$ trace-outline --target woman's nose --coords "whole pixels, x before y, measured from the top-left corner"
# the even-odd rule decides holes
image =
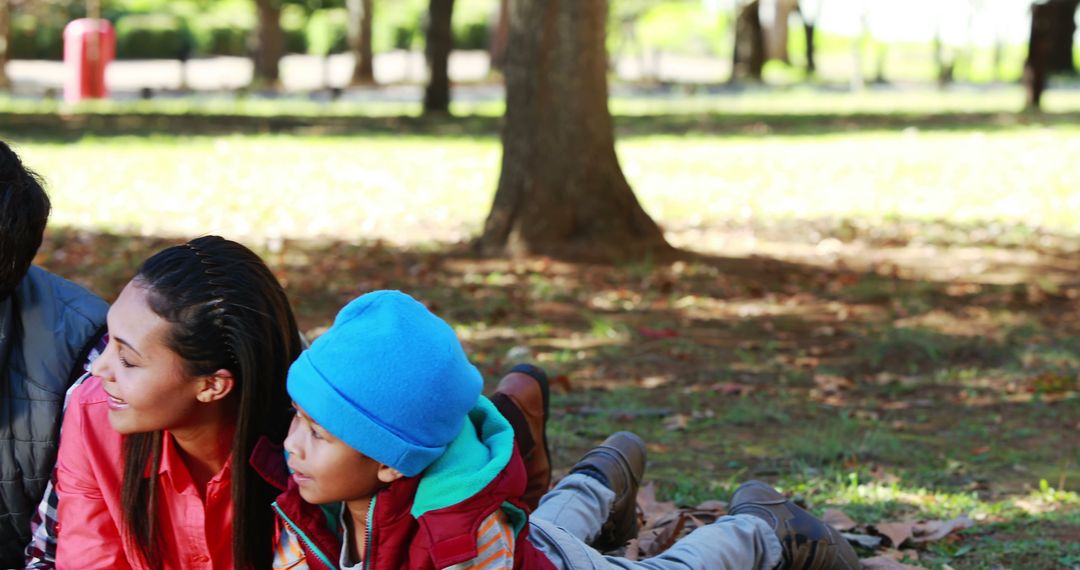
[[[110,368],[107,364],[108,359],[111,357],[112,348],[112,344],[111,340],[106,346],[106,348],[91,364],[90,369],[91,375],[105,378],[108,374]]]

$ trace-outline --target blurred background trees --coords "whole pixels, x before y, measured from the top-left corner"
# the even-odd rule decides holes
[[[1076,16],[1079,0],[915,0],[906,3],[842,0],[611,0],[606,21],[606,44],[610,71],[621,79],[644,84],[706,86],[746,82],[776,86],[800,84],[849,86],[857,91],[867,83],[931,85],[1023,83],[1027,89],[1027,108],[1037,108],[1051,76],[1076,73]],[[101,14],[116,26],[118,60],[149,59],[188,61],[195,58],[246,57],[252,61],[251,88],[280,90],[282,58],[295,53],[324,58],[321,88],[339,91],[347,87],[376,84],[376,57],[387,53],[423,54],[428,69],[424,110],[448,114],[451,100],[450,55],[455,49],[489,53],[489,70],[499,71],[509,49],[508,21],[512,0],[95,0]],[[62,56],[62,30],[67,21],[87,15],[88,0],[0,0],[0,89],[9,89],[5,63],[12,60],[59,60]],[[331,78],[330,57],[351,57],[351,73]],[[416,81],[412,59],[406,56],[404,76]],[[673,77],[672,67],[684,72]]]

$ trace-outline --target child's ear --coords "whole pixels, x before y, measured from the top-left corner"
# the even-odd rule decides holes
[[[403,477],[402,473],[395,469],[385,465],[380,465],[377,475],[380,482],[387,484],[391,483]]]
[[[205,403],[210,403],[221,400],[230,394],[235,387],[236,382],[232,373],[226,369],[220,369],[209,375],[203,376],[198,379],[199,384],[196,396],[199,401]]]

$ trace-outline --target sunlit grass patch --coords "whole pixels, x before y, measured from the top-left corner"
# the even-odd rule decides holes
[[[977,522],[991,522],[1051,513],[1061,513],[1072,516],[1080,513],[1080,497],[1074,492],[1057,490],[1041,479],[1030,492],[993,500],[984,499],[976,492],[929,488],[912,485],[893,475],[886,477],[887,481],[876,480],[873,475],[862,476],[856,471],[827,470],[827,475],[804,477],[792,476],[778,486],[784,491],[803,496],[820,511],[827,506],[839,508],[861,524],[904,519],[948,519],[963,515]]]
[[[380,238],[407,244],[462,240],[476,233],[489,209],[498,177],[500,151],[498,140],[415,136],[336,138],[281,135],[178,137],[161,134],[153,137],[84,138],[76,144],[12,140],[29,164],[45,176],[54,199],[53,224],[153,235],[194,235],[210,232],[259,241],[283,237],[333,237],[352,240]],[[1080,153],[1080,129],[1057,127],[1051,129],[1025,128],[993,133],[966,132],[926,134],[870,133],[805,137],[726,137],[706,136],[629,138],[618,145],[623,167],[641,202],[664,225],[687,227],[769,220],[857,218],[878,224],[900,219],[972,222],[988,221],[1072,232],[1080,225],[1080,193],[1072,181],[1080,178],[1080,166],[1069,158]]]

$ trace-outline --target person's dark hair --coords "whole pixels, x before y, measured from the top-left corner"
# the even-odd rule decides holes
[[[31,170],[25,167],[15,152],[6,144],[0,140],[0,300],[5,299],[16,287],[26,274],[41,244],[51,205],[40,178]]]
[[[278,492],[250,467],[249,458],[257,441],[264,435],[277,442],[284,441],[291,420],[290,400],[286,390],[287,371],[302,349],[298,328],[284,290],[264,262],[248,248],[214,235],[162,250],[144,262],[132,283],[145,288],[151,310],[171,325],[165,343],[186,362],[187,372],[195,377],[227,368],[234,375],[236,384],[232,397],[237,398],[237,422],[232,454],[232,497],[234,502],[233,549],[235,568],[268,568],[272,563],[273,518],[270,506]],[[156,520],[158,499],[155,478],[146,478],[145,472],[157,473],[162,447],[162,432],[127,435],[125,439],[122,499],[127,536],[151,567],[158,567],[160,559]]]

